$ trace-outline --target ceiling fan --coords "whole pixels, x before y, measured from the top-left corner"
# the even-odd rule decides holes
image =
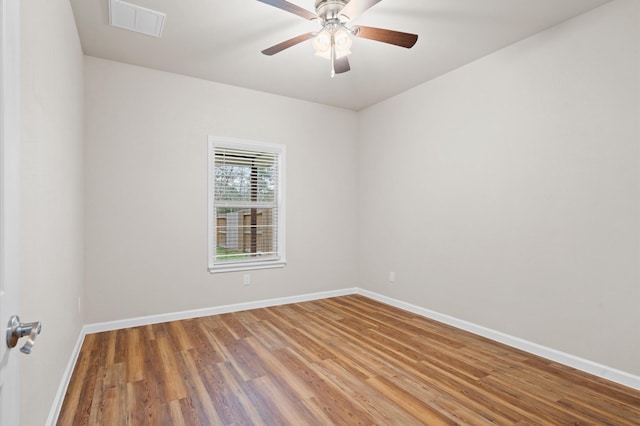
[[[295,45],[311,39],[317,55],[329,59],[331,63],[331,77],[350,70],[350,65],[348,59],[352,42],[351,36],[373,40],[407,48],[413,47],[417,41],[418,35],[373,27],[359,26],[350,27],[346,25],[382,0],[316,0],[315,4],[316,14],[285,0],[257,0],[263,3],[270,5],[312,21],[318,21],[322,27],[320,31],[306,33],[277,44],[262,51],[263,54],[271,56]]]

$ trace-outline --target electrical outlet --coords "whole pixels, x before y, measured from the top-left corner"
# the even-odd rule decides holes
[[[394,283],[396,278],[395,276],[395,272],[389,272],[389,282]]]
[[[243,284],[246,286],[251,284],[251,275],[249,274],[244,274],[243,279]]]

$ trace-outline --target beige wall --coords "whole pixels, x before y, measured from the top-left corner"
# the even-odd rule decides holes
[[[639,1],[619,0],[482,59],[361,112],[359,141],[360,285],[365,288],[635,374],[640,374],[640,198],[639,160],[640,42]],[[389,270],[396,272],[396,284],[388,283]]]
[[[22,108],[21,185],[21,306],[19,314],[24,321],[42,320],[43,328],[32,355],[21,355],[21,425],[40,425],[44,424],[83,323],[82,318],[78,311],[78,299],[83,293],[83,191],[82,187],[83,159],[83,57],[70,5],[66,0],[31,0],[21,2]]]
[[[356,283],[355,249],[356,245],[356,113],[349,111],[99,59],[85,57],[85,131],[86,139],[85,172],[85,209],[87,322],[98,322],[351,287]],[[286,145],[286,221],[287,266],[283,269],[251,271],[251,286],[243,286],[243,272],[210,274],[207,269],[207,135],[213,135],[282,144]]]

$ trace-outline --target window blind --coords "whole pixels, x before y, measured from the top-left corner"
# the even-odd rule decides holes
[[[279,258],[278,243],[279,185],[279,153],[220,146],[214,146],[214,191],[213,198],[216,254],[215,252],[214,263],[234,263],[271,260]]]

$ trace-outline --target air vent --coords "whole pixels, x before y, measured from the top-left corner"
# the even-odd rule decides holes
[[[109,0],[109,22],[112,26],[156,37],[160,37],[163,30],[166,14],[148,9],[119,0]]]

